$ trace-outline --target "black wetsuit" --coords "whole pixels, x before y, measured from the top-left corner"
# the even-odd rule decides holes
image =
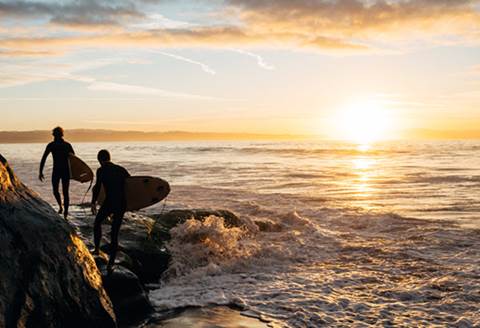
[[[53,165],[52,176],[51,178],[54,195],[60,207],[62,203],[60,197],[59,188],[60,180],[62,183],[62,189],[64,200],[65,213],[68,213],[69,201],[70,168],[69,159],[69,155],[74,153],[73,147],[69,143],[62,139],[57,139],[48,144],[43,155],[40,166],[40,172],[42,172],[47,157],[51,152],[53,159]]]
[[[93,188],[92,204],[96,202],[101,187],[103,186],[105,193],[105,199],[97,214],[94,225],[94,237],[95,249],[99,248],[102,233],[101,228],[101,224],[108,216],[112,215],[111,242],[110,259],[109,264],[113,266],[118,246],[118,236],[123,217],[126,210],[125,187],[126,178],[130,176],[127,170],[120,166],[107,161],[102,167],[97,170],[96,184]]]

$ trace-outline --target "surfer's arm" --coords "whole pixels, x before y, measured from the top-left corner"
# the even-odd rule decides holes
[[[39,180],[42,181],[43,181],[44,178],[43,171],[45,164],[47,158],[51,151],[50,147],[50,143],[49,145],[48,144],[41,159],[39,171]]]

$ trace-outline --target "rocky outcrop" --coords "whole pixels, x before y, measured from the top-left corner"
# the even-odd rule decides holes
[[[177,210],[172,210],[166,213],[153,216],[157,225],[153,228],[155,232],[161,232],[155,230],[168,230],[174,227],[179,224],[181,224],[191,218],[202,221],[209,216],[213,216],[222,217],[227,227],[239,227],[245,225],[246,222],[243,221],[239,218],[233,213],[227,210],[194,209],[181,209]]]
[[[193,209],[181,210],[172,210],[163,214],[153,215],[152,218],[134,213],[127,213],[124,218],[120,232],[119,245],[119,252],[117,256],[117,264],[126,268],[134,273],[140,280],[143,284],[150,283],[157,283],[161,277],[164,271],[168,269],[170,259],[170,255],[164,244],[170,240],[170,229],[192,218],[202,221],[207,217],[211,216],[215,216],[224,218],[226,227],[239,227],[246,224],[232,212],[225,210]],[[88,215],[78,219],[72,220],[86,244],[92,246],[94,216]],[[108,232],[110,228],[107,221],[102,241],[102,250],[108,254],[109,236]]]
[[[121,228],[119,236],[119,252],[117,253],[116,264],[125,267],[137,275],[142,283],[158,282],[163,272],[167,269],[170,257],[166,249],[160,244],[153,242],[149,236],[150,231],[154,224],[154,220],[145,216],[132,213],[126,213]],[[93,231],[94,217],[85,213],[78,213],[79,218],[70,220],[77,228],[81,237],[86,244],[93,248]],[[103,230],[103,235],[101,243],[101,250],[109,254],[109,239],[110,223],[106,219]]]
[[[126,213],[120,231],[119,245],[114,272],[110,275],[104,275],[103,284],[113,304],[115,313],[121,325],[130,325],[135,324],[145,319],[152,310],[145,287],[147,283],[158,283],[163,274],[168,268],[171,257],[164,243],[170,240],[170,229],[192,218],[202,221],[207,217],[212,216],[223,217],[227,226],[241,226],[245,224],[234,214],[228,211],[220,210],[198,210],[173,210],[163,214],[156,215],[152,218],[136,213]],[[75,226],[84,242],[92,249],[94,216],[89,214],[85,209],[77,209],[73,211],[75,218],[71,218],[70,222]],[[104,273],[108,258],[109,248],[109,237],[110,223],[106,219],[101,244],[101,254],[95,258],[99,269]]]
[[[115,317],[110,300],[102,285],[102,278],[91,255],[72,227],[46,203],[19,181],[5,159],[0,154],[0,327],[116,327]]]
[[[116,265],[115,269],[112,273],[103,275],[103,285],[113,304],[113,307],[118,321],[121,326],[134,326],[143,321],[154,310],[148,298],[148,294],[137,275],[127,268],[122,261]],[[106,268],[108,260],[108,255],[102,251],[100,255],[96,255],[95,259],[97,266],[101,272],[106,272]],[[125,253],[120,257],[128,257]]]

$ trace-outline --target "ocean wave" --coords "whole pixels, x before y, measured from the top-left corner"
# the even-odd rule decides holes
[[[409,179],[408,182],[413,183],[437,184],[443,184],[466,183],[476,183],[480,182],[480,176],[476,175],[451,175],[429,176],[422,176],[420,175]]]
[[[198,226],[201,232],[210,231],[214,240],[222,240],[228,251],[209,253],[196,244],[197,251],[187,253],[181,241],[184,234],[175,245],[189,267],[185,274],[166,281],[160,288],[151,292],[152,303],[160,310],[179,307],[236,304],[249,312],[288,327],[364,324],[375,325],[454,325],[461,321],[475,325],[480,323],[480,315],[477,310],[480,276],[478,269],[480,258],[475,251],[480,244],[478,231],[461,229],[453,222],[426,221],[389,214],[356,212],[348,208],[346,211],[330,211],[331,216],[325,217],[325,211],[316,212],[317,217],[306,218],[294,211],[276,215],[269,220],[285,225],[281,231],[240,235],[221,228],[221,220],[211,218],[214,229]],[[198,263],[199,251],[202,265],[192,268],[190,263]],[[457,274],[455,268],[462,264],[463,271]],[[248,251],[238,245],[239,241],[248,246]]]

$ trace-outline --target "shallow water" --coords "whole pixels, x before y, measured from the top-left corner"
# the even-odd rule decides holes
[[[370,325],[399,326],[472,326],[480,324],[479,304],[480,300],[480,192],[480,162],[478,158],[480,142],[385,143],[366,150],[344,143],[287,143],[209,142],[199,143],[170,142],[166,143],[127,143],[105,144],[86,143],[74,145],[76,152],[95,168],[95,155],[99,148],[110,148],[114,160],[136,175],[146,174],[160,176],[171,182],[173,189],[165,208],[220,208],[233,210],[247,223],[262,219],[267,231],[259,231],[253,228],[241,231],[225,228],[219,218],[211,218],[203,224],[188,222],[175,230],[171,248],[174,258],[169,273],[150,295],[158,311],[187,306],[196,306],[233,304],[245,309],[246,313],[270,321],[272,326],[298,327]],[[38,162],[44,146],[38,145],[0,145],[0,152],[8,159],[24,182],[52,202],[49,184],[37,182]],[[72,200],[79,203],[88,186],[74,184]],[[145,214],[161,212],[163,203],[146,210]],[[208,240],[195,238],[200,234],[209,236]]]

